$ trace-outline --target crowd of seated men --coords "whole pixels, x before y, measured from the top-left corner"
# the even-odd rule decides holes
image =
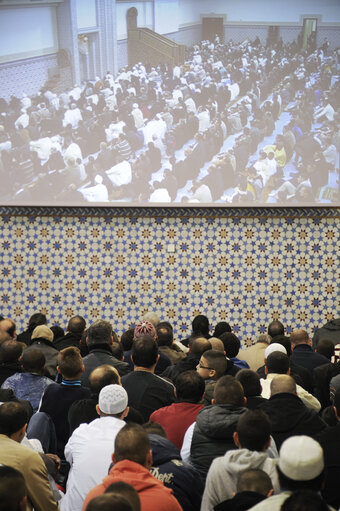
[[[55,200],[62,204],[115,201],[208,203],[217,201],[234,203],[299,202],[301,198],[308,202],[331,202],[336,200],[338,185],[336,178],[328,191],[329,173],[337,169],[339,154],[339,72],[336,54],[327,55],[327,50],[299,49],[296,43],[278,43],[264,47],[257,38],[240,44],[203,41],[191,49],[184,65],[172,67],[163,63],[156,68],[141,63],[121,70],[115,78],[110,72],[61,93],[44,88],[34,97],[12,97],[10,102],[0,99],[0,170],[4,178],[0,198],[16,203],[32,203]],[[285,123],[277,129],[276,122],[281,119]]]
[[[338,509],[340,505],[339,475],[340,419],[340,319],[333,319],[314,332],[313,340],[304,329],[294,329],[288,334],[281,322],[275,319],[251,346],[241,346],[241,341],[226,321],[211,325],[205,315],[196,316],[192,322],[192,333],[185,339],[175,340],[173,325],[150,312],[119,337],[109,322],[100,319],[88,325],[80,315],[70,318],[65,331],[59,326],[47,326],[47,316],[38,312],[31,316],[26,330],[17,335],[15,322],[8,317],[0,320],[0,509],[8,511],[31,509],[38,511],[119,510],[209,511],[249,509],[261,510],[302,509],[288,506],[293,502],[313,502],[319,505],[315,509]]]

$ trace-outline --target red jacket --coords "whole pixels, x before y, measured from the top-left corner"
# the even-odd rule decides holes
[[[172,491],[164,486],[163,483],[152,476],[148,469],[137,463],[128,460],[124,460],[115,464],[101,484],[93,488],[86,496],[83,506],[82,511],[85,511],[89,502],[95,497],[104,493],[106,488],[113,483],[119,481],[123,481],[129,484],[135,488],[139,495],[141,503],[141,511],[183,511],[178,502],[172,494]]]
[[[196,404],[185,402],[181,402],[179,403],[175,403],[157,410],[151,414],[150,421],[159,423],[163,427],[166,432],[168,440],[169,440],[181,450],[185,433],[191,424],[195,422],[198,412],[203,408],[203,404]]]

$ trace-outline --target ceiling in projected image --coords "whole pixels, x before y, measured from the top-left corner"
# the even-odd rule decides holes
[[[142,18],[134,7],[126,15],[130,38],[125,66],[115,73],[99,65],[103,49],[100,18],[94,9],[81,12],[78,1],[78,28],[72,48],[62,50],[66,45],[58,28],[58,6],[12,9],[8,7],[0,10],[0,45],[7,50],[0,58],[0,170],[1,178],[0,201],[1,205],[109,206],[339,206],[340,84],[340,50],[335,51],[327,39],[318,37],[317,18],[304,19],[296,31],[296,38],[286,40],[279,24],[249,29],[243,28],[241,37],[233,30],[231,39],[223,16],[202,18],[193,32],[192,42],[196,42],[198,29],[202,40],[191,46],[178,45],[145,27],[141,32],[136,28]],[[39,66],[45,54],[52,58],[46,79],[40,87],[32,88],[32,83],[39,83]],[[174,58],[162,57],[160,49],[169,47]],[[79,28],[80,19],[87,27],[98,23],[97,31]],[[6,92],[6,80],[13,82],[12,96]],[[14,63],[19,71],[18,81],[13,78]],[[145,7],[143,24],[148,25],[148,11]],[[25,72],[20,80],[20,65],[25,65]],[[34,11],[35,16],[26,17],[26,11]],[[13,38],[13,32],[27,36]],[[137,33],[139,38],[136,48],[134,38]],[[41,20],[45,30],[39,30]],[[69,77],[69,87],[63,78]]]

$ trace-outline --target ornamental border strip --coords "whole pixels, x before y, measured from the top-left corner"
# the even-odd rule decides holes
[[[118,217],[141,217],[174,218],[178,217],[187,218],[195,217],[202,218],[217,218],[221,217],[232,218],[273,218],[277,217],[290,218],[340,218],[340,207],[225,207],[61,207],[29,206],[0,206],[0,217],[5,221],[12,216],[23,216],[32,218],[44,216],[53,216],[57,218],[74,216],[79,217],[104,217],[108,219]]]

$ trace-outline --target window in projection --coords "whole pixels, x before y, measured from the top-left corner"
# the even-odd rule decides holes
[[[296,40],[283,41],[276,26],[269,27],[264,37],[263,26],[257,37],[253,26],[250,39],[223,40],[223,31],[205,40],[186,48],[184,64],[171,66],[167,64],[151,65],[145,61],[120,69],[116,75],[109,71],[97,76],[93,62],[101,48],[95,28],[100,18],[93,1],[87,0],[88,10],[78,1],[78,39],[74,48],[76,59],[62,50],[65,46],[57,27],[59,6],[1,8],[0,13],[0,167],[1,178],[0,203],[6,205],[83,206],[87,205],[122,206],[339,206],[340,74],[340,49],[334,50],[326,38],[317,44],[315,19],[306,19]],[[79,61],[81,81],[67,88],[60,79],[48,79],[44,86],[34,89],[39,61],[47,56],[61,73]],[[26,63],[26,70],[32,70],[32,80],[22,80],[14,75],[15,63]],[[138,16],[137,22],[147,25],[153,9],[148,4]],[[182,20],[170,16],[172,34]],[[158,24],[164,34],[166,19],[157,14]],[[202,19],[202,33],[211,26]],[[117,5],[117,14],[126,4]]]

